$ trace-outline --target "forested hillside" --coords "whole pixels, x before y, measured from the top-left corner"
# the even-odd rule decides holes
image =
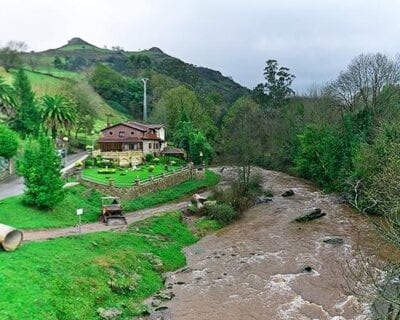
[[[125,116],[140,119],[142,114],[143,85],[140,79],[144,77],[149,79],[148,93],[150,111],[152,111],[164,92],[172,88],[182,85],[194,92],[200,100],[217,99],[220,105],[224,104],[229,105],[242,95],[249,91],[217,71],[189,64],[168,55],[158,48],[154,48],[137,52],[126,51],[119,47],[114,47],[110,49],[97,47],[79,38],[73,38],[65,45],[59,48],[38,52],[23,53],[22,57],[25,67],[33,74],[31,78],[40,77],[40,82],[47,81],[52,85],[38,85],[38,92],[57,90],[57,82],[64,81],[83,83],[91,86],[86,88],[88,94],[92,96],[91,87],[102,98],[107,105]],[[111,112],[107,110],[103,114]]]

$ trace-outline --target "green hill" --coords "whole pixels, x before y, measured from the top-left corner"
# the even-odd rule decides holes
[[[117,46],[110,49],[98,47],[79,38],[74,38],[61,47],[40,52],[27,52],[22,54],[22,58],[33,87],[38,96],[64,91],[71,85],[77,86],[79,90],[84,92],[93,103],[100,127],[111,115],[113,123],[128,118],[141,118],[143,87],[140,79],[144,77],[149,78],[148,97],[150,111],[154,105],[158,102],[165,91],[178,86],[184,85],[196,93],[200,100],[206,100],[209,95],[218,96],[217,102],[225,107],[219,107],[219,110],[226,109],[239,97],[250,91],[217,71],[193,65],[168,55],[158,48],[135,52],[131,51],[125,51]],[[0,74],[8,80],[12,76],[1,70]]]

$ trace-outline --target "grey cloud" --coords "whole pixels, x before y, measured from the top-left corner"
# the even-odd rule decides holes
[[[303,91],[315,83],[323,83],[336,77],[354,56],[362,52],[381,52],[393,55],[399,51],[397,43],[400,33],[400,25],[397,17],[400,7],[400,3],[392,0],[346,0],[250,0],[246,1],[228,0],[83,0],[0,0],[0,42],[4,43],[10,39],[25,40],[33,50],[41,50],[62,45],[71,37],[78,36],[99,46],[121,45],[130,51],[158,46],[168,53],[191,63],[216,69],[249,87],[253,87],[261,81],[265,59],[274,58],[297,74],[294,86],[297,91]]]

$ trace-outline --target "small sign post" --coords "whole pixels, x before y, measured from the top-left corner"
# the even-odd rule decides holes
[[[81,217],[83,213],[83,209],[77,209],[76,212],[78,219],[78,232],[80,236],[81,234]]]

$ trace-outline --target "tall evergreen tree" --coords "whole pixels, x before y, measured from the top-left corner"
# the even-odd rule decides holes
[[[14,86],[16,94],[17,112],[16,118],[14,124],[14,128],[18,131],[25,135],[32,135],[37,136],[39,132],[40,126],[40,112],[37,105],[34,92],[33,93],[32,88],[28,78],[25,73],[21,68],[16,75],[14,82]]]
[[[24,195],[24,202],[29,205],[47,209],[52,208],[63,199],[64,195],[63,186],[63,182],[61,178],[60,167],[60,159],[55,152],[53,140],[45,135],[39,135],[37,140],[30,137],[27,140],[22,159],[19,162],[19,171],[24,177],[26,189]]]

